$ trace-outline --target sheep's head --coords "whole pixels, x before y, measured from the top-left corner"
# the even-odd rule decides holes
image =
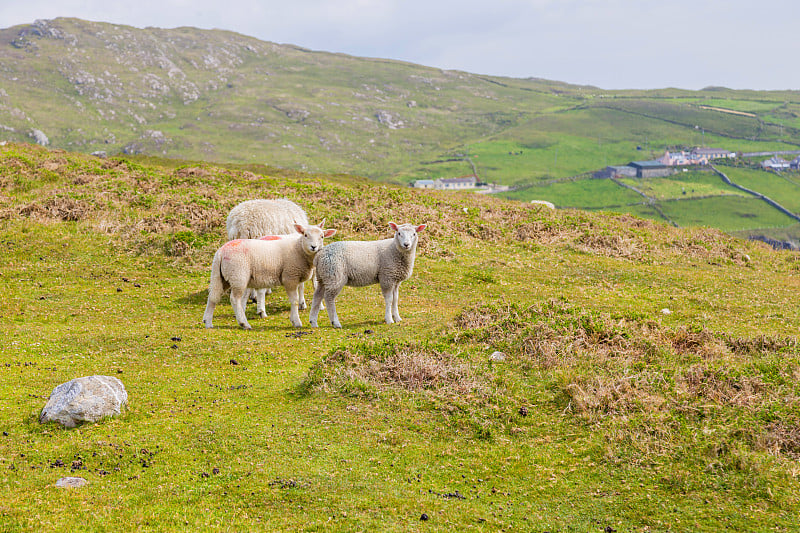
[[[395,232],[394,238],[397,249],[401,251],[408,252],[415,250],[417,242],[417,233],[425,229],[426,225],[424,224],[416,226],[408,223],[400,225],[390,222],[389,225]]]
[[[326,237],[330,237],[336,233],[336,229],[323,229],[324,223],[324,219],[323,222],[318,225],[310,225],[306,226],[295,223],[295,230],[302,235],[302,243],[304,251],[310,255],[314,255],[322,249],[323,245],[323,239]]]

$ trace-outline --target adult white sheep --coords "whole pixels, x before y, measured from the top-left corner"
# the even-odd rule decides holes
[[[254,199],[241,202],[230,211],[226,221],[227,232],[229,241],[237,239],[256,239],[265,236],[286,235],[295,233],[294,224],[308,225],[308,220],[305,211],[297,204],[287,199]],[[272,291],[268,289],[248,290],[248,298],[255,296],[257,312],[262,318],[266,317],[265,302],[265,295]],[[300,303],[300,309],[306,309],[303,286],[301,284],[299,297]]]
[[[294,234],[294,224],[308,225],[308,220],[305,211],[297,204],[287,199],[255,199],[241,202],[230,211],[226,221],[228,240],[243,239],[255,239],[267,235]]]
[[[225,290],[230,287],[230,299],[238,324],[246,329],[252,329],[245,316],[245,306],[248,288],[258,289],[282,285],[286,290],[290,305],[290,320],[293,326],[298,327],[302,326],[299,316],[299,287],[311,277],[314,258],[323,246],[323,239],[336,233],[335,229],[323,229],[324,222],[318,226],[294,224],[294,229],[299,235],[274,240],[236,239],[228,242],[216,251],[212,264],[208,300],[203,319],[206,328],[211,328],[214,309],[219,302]]]
[[[377,241],[341,241],[330,244],[317,254],[314,261],[317,283],[312,301],[309,322],[312,327],[317,327],[317,320],[321,304],[324,299],[330,321],[334,328],[341,328],[335,305],[335,299],[345,285],[358,287],[379,283],[385,300],[385,321],[388,325],[402,320],[399,314],[399,285],[412,275],[418,239],[417,234],[426,228],[425,224],[420,225],[404,224],[399,226],[390,221],[389,225],[395,233],[393,238]]]

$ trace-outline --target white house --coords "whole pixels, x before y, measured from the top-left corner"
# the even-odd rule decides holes
[[[477,183],[477,179],[475,175],[466,176],[455,178],[440,178],[435,181],[434,188],[444,190],[462,190],[475,188]]]
[[[761,163],[762,168],[766,169],[775,170],[785,170],[790,168],[790,163],[782,158],[778,156],[773,156],[766,160]]]

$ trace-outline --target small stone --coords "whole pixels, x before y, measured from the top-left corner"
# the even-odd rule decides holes
[[[663,315],[668,315],[672,313],[672,311],[668,308],[664,308],[660,310]]]
[[[506,361],[507,357],[505,353],[499,351],[495,351],[490,355],[489,360],[491,361],[498,362],[502,362]]]
[[[61,488],[79,488],[84,486],[89,483],[86,479],[79,477],[65,477],[56,481],[55,486]]]

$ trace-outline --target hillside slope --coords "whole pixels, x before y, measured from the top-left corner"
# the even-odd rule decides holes
[[[683,230],[629,216],[546,209],[493,198],[416,191],[347,176],[325,176],[277,169],[95,157],[27,145],[0,146],[0,370],[0,492],[0,522],[3,530],[174,531],[213,529],[304,531],[422,530],[649,531],[794,530],[800,506],[800,372],[798,255],[734,239],[716,231]],[[239,329],[229,306],[219,305],[211,331],[201,326],[211,255],[223,240],[225,215],[240,199],[285,196],[305,206],[311,219],[339,229],[335,239],[374,239],[386,236],[389,220],[427,222],[413,277],[401,287],[401,324],[382,324],[382,298],[377,287],[346,288],[336,303],[344,329],[332,330],[323,311],[318,330],[291,328],[284,291],[269,296],[266,319],[252,319],[253,332]],[[70,430],[38,423],[37,416],[54,385],[91,373],[119,376],[130,394],[130,407],[122,416]],[[67,474],[88,478],[89,486],[65,492],[52,485]],[[505,352],[506,361],[490,361],[493,351]]]
[[[543,80],[490,77],[387,60],[358,58],[266,42],[229,32],[189,28],[147,29],[61,18],[0,30],[0,135],[13,141],[45,140],[53,147],[89,152],[99,150],[240,163],[259,163],[315,171],[355,173],[377,179],[405,182],[416,177],[458,176],[477,171],[480,180],[516,184],[573,175],[650,156],[670,146],[710,145],[745,151],[797,149],[800,142],[800,95],[796,92],[735,91],[717,88],[703,90],[607,91]]]
[[[51,146],[88,152],[102,150],[234,162],[254,162],[335,172],[354,172],[374,177],[387,177],[414,162],[508,127],[543,109],[563,108],[571,105],[568,95],[579,90],[556,83],[488,78],[387,60],[364,59],[275,44],[228,32],[181,28],[169,30],[136,28],[71,19],[58,19],[0,30],[0,53],[4,67],[0,71],[0,127],[17,140],[24,140],[35,128],[45,134]]]

